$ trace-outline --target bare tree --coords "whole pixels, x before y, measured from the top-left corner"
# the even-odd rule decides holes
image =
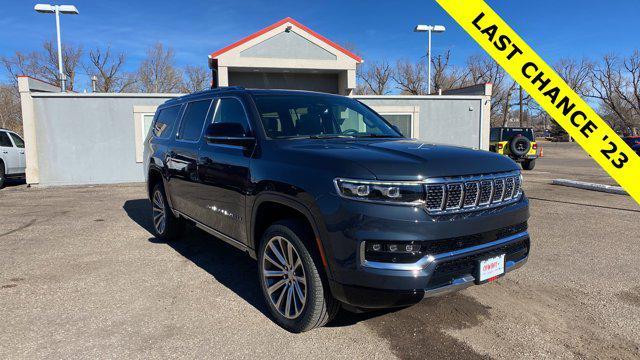
[[[359,93],[361,94],[384,95],[389,93],[390,89],[391,78],[393,70],[391,66],[385,61],[379,62],[370,62],[362,68],[358,75],[360,79],[364,82],[362,89]]]
[[[466,81],[467,73],[451,65],[450,64],[450,50],[447,50],[444,54],[440,54],[432,58],[432,88],[436,90],[448,90],[464,86]]]
[[[59,76],[57,50],[51,41],[45,41],[41,52],[35,51],[28,53],[23,53],[16,51],[13,56],[9,57],[5,56],[0,57],[0,61],[15,82],[18,75],[29,75],[41,79],[50,83],[58,85],[60,81]],[[67,78],[67,90],[73,90],[77,69],[80,63],[81,57],[83,52],[82,47],[78,47],[73,45],[66,45],[63,49],[62,55],[63,65],[63,72]]]
[[[11,81],[17,84],[17,77],[20,75],[28,75],[41,78],[43,77],[43,72],[41,64],[41,54],[35,51],[28,53],[24,53],[16,51],[13,56],[1,56],[0,61],[7,72]]]
[[[180,72],[175,65],[174,52],[172,48],[165,48],[161,43],[157,43],[147,50],[147,58],[141,63],[137,74],[140,91],[151,93],[170,93],[179,91],[181,84],[181,76]]]
[[[183,69],[184,77],[180,91],[184,93],[189,93],[204,90],[210,87],[211,73],[205,68],[201,66],[196,66],[188,65]]]
[[[396,67],[391,76],[394,81],[403,94],[419,95],[426,94],[427,90],[427,83],[426,64],[423,62],[414,63],[404,60],[397,61]]]
[[[110,46],[105,49],[97,48],[89,52],[89,63],[83,66],[88,75],[97,77],[97,81],[96,92],[123,92],[132,91],[136,80],[134,75],[129,73],[124,72],[123,67],[125,63],[125,56],[122,52],[115,57],[111,52]]]
[[[62,69],[67,78],[66,83],[67,90],[73,91],[78,68],[80,64],[83,51],[82,47],[71,44],[66,44],[62,49]],[[60,80],[58,65],[57,49],[52,41],[45,41],[43,44],[44,51],[42,64],[44,73],[43,79],[55,84],[59,84]]]
[[[467,67],[467,72],[464,79],[465,85],[470,85],[488,83],[492,83],[492,95],[491,120],[492,126],[503,126],[507,123],[513,103],[511,103],[513,92],[516,88],[514,83],[501,66],[497,64],[494,60],[486,56],[476,55],[468,58],[466,63]]]
[[[590,74],[593,68],[593,64],[585,58],[579,61],[571,59],[560,59],[554,66],[555,70],[562,79],[577,93],[582,96],[589,94],[589,80]]]
[[[615,55],[605,55],[602,60],[594,65],[590,73],[591,88],[592,92],[591,97],[599,101],[602,115],[612,122],[619,122],[619,124],[611,124],[625,132],[637,133],[640,122],[640,53],[636,51],[628,58],[621,59]]]
[[[20,104],[20,99],[15,90],[15,84],[0,84],[0,128],[3,128],[22,133],[21,109]]]

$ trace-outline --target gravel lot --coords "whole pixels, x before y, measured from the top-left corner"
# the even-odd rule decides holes
[[[629,197],[549,185],[554,177],[612,184],[612,180],[573,144],[545,144],[545,158],[539,160],[535,171],[525,173],[525,188],[532,205],[531,229],[533,250],[527,266],[493,283],[468,289],[453,295],[428,300],[405,310],[357,314],[342,312],[330,326],[297,336],[286,332],[269,320],[258,289],[255,263],[235,249],[193,229],[182,243],[172,244],[160,243],[150,235],[149,207],[142,184],[86,187],[34,188],[14,184],[0,192],[0,358],[247,358],[391,358],[414,359],[447,357],[461,359],[490,358],[640,358],[640,207]]]

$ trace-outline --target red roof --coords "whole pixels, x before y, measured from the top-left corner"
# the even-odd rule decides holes
[[[214,52],[209,57],[214,58],[253,39],[278,27],[288,22],[303,30],[341,52],[350,57],[358,62],[362,62],[362,58],[349,51],[344,48],[312,30],[290,17],[287,17],[267,27],[244,38],[228,46]]]

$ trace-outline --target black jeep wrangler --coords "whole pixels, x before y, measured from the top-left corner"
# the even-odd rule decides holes
[[[367,106],[349,97],[298,91],[252,90],[230,87],[200,92],[171,100],[160,106],[145,144],[145,165],[155,236],[170,241],[178,240],[185,224],[189,222],[257,259],[257,272],[264,299],[276,322],[292,332],[301,332],[326,324],[341,306],[354,310],[407,306],[429,297],[492,281],[526,263],[530,245],[527,229],[529,210],[518,165],[506,157],[484,151],[430,144],[404,138],[400,132]]]

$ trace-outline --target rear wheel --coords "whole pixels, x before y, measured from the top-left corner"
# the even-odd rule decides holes
[[[258,257],[259,273],[259,279],[265,300],[276,323],[289,331],[296,333],[304,332],[324,325],[334,317],[339,308],[339,302],[332,297],[327,283],[323,279],[320,272],[322,268],[316,265],[311,252],[307,248],[302,240],[305,235],[304,228],[294,221],[282,221],[272,225],[265,231],[260,245]]]
[[[535,159],[531,160],[526,160],[523,162],[522,163],[522,168],[525,170],[533,170],[535,166]]]
[[[166,196],[162,184],[159,183],[154,186],[152,194],[152,218],[154,235],[159,238],[168,241],[177,239],[181,235],[184,228],[184,220],[178,217],[174,216],[166,199]]]

